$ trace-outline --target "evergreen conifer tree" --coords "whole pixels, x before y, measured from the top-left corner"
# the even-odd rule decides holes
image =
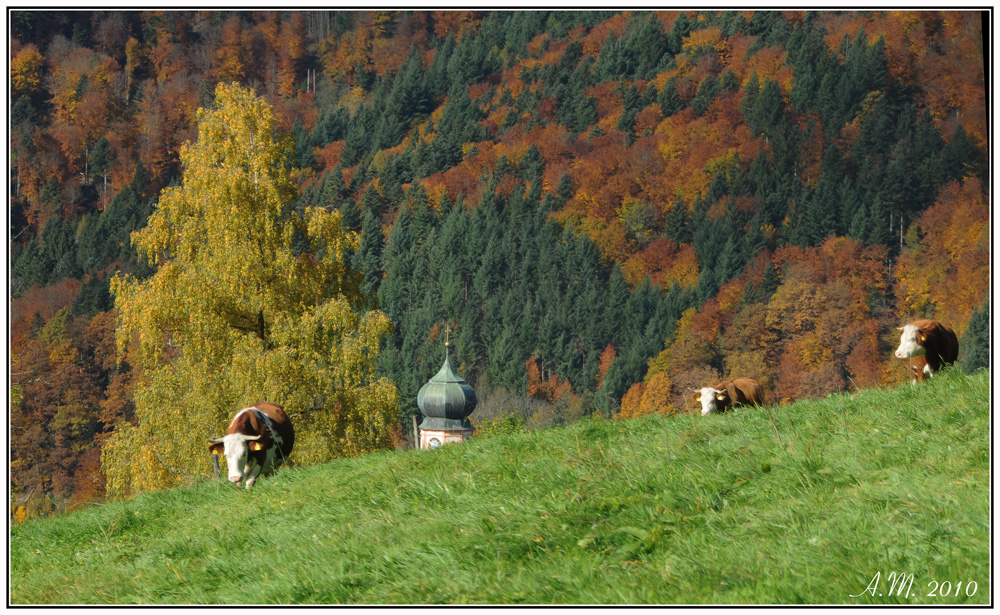
[[[988,297],[984,303],[974,310],[960,344],[961,349],[959,363],[966,372],[970,373],[978,369],[990,368],[990,300]]]
[[[656,13],[650,13],[649,17],[633,28],[631,33],[625,40],[625,45],[630,49],[635,60],[634,69],[632,76],[637,79],[650,79],[664,67],[666,61],[670,59],[668,38],[663,31],[659,17]]]
[[[682,109],[682,102],[676,88],[676,77],[671,77],[664,86],[663,90],[658,94],[657,101],[665,118],[669,117]]]
[[[689,225],[689,217],[686,205],[684,203],[682,198],[678,196],[673,206],[668,212],[665,219],[665,233],[668,238],[676,243],[687,243],[691,241],[692,235]]]
[[[942,149],[940,162],[942,178],[945,182],[953,180],[962,180],[968,175],[977,174],[977,153],[963,126],[959,125],[951,139]]]
[[[416,241],[411,228],[411,213],[409,207],[402,207],[390,232],[382,253],[382,268],[385,274],[378,288],[379,305],[387,314],[397,322],[403,316],[408,297],[407,293],[409,280],[413,277],[416,266]],[[363,224],[370,210],[364,209]]]
[[[292,135],[294,142],[294,146],[295,166],[299,168],[310,168],[316,165],[317,161],[313,153],[310,139],[304,128],[302,121],[297,118],[293,124],[292,131]]]
[[[870,213],[869,231],[866,240],[866,245],[884,245],[889,243],[891,239],[889,228],[889,212],[883,200],[880,196],[876,196],[871,204]]]
[[[671,54],[675,55],[681,52],[683,39],[689,34],[692,28],[691,22],[685,13],[682,11],[675,20],[671,30],[667,37],[667,49]]]
[[[109,142],[106,137],[102,137],[95,143],[90,155],[90,169],[97,175],[103,179],[102,192],[106,192],[107,188],[107,175],[113,164],[113,158]]]
[[[719,89],[719,84],[717,78],[710,74],[704,78],[700,84],[695,97],[691,104],[692,109],[695,111],[696,115],[702,115],[711,103]]]
[[[872,222],[869,213],[869,209],[861,202],[855,209],[848,229],[847,236],[858,241],[865,242],[871,233],[871,226]]]
[[[357,204],[353,199],[343,199],[336,208],[340,212],[342,225],[347,229],[352,231],[357,232],[361,229],[361,221],[362,217]]]
[[[751,126],[751,117],[755,111],[756,101],[760,91],[760,85],[757,73],[754,71],[748,79],[743,91],[743,97],[739,105],[739,109],[748,125]],[[751,131],[757,134],[756,127],[751,127]]]

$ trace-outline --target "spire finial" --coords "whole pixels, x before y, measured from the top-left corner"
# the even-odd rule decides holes
[[[449,337],[450,330],[450,326],[446,326],[446,339],[445,344],[446,348],[450,346]]]

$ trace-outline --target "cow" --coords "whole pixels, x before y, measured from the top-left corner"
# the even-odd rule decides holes
[[[951,328],[935,320],[918,319],[902,327],[897,328],[901,333],[899,346],[895,352],[895,356],[900,359],[908,359],[921,356],[926,360],[926,367],[922,368],[922,372],[932,376],[941,370],[944,365],[953,363],[957,360],[959,349],[959,343],[957,337]]]
[[[925,376],[929,374],[929,368],[926,359],[923,355],[917,355],[906,360],[911,379],[911,384],[916,384],[925,380]]]
[[[748,378],[734,378],[719,384],[714,387],[704,387],[700,389],[691,389],[696,392],[695,399],[701,402],[701,415],[707,415],[715,412],[722,413],[733,407],[743,405],[763,405],[763,392],[760,386],[755,380]]]
[[[245,479],[245,489],[251,489],[260,474],[272,474],[291,454],[294,442],[294,431],[291,423],[280,405],[269,402],[261,402],[240,410],[231,421],[224,437],[209,439],[209,450],[212,454],[225,456],[227,462],[229,480],[236,485]]]

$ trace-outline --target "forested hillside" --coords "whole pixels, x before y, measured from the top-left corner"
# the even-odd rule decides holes
[[[901,324],[911,317],[935,317],[951,325],[962,339],[964,366],[983,365],[988,336],[989,190],[983,31],[989,17],[976,12],[584,11],[152,12],[10,12],[10,329],[12,506],[23,519],[104,495],[100,451],[117,426],[136,422],[134,390],[147,376],[134,344],[118,354],[111,280],[116,272],[147,280],[156,270],[133,246],[130,234],[145,227],[164,190],[181,182],[181,146],[198,139],[198,108],[213,109],[217,84],[241,83],[273,108],[295,194],[284,206],[286,218],[319,208],[334,213],[359,239],[345,261],[363,276],[357,308],[378,306],[395,326],[378,357],[377,374],[398,386],[398,422],[408,427],[419,387],[440,367],[444,330],[451,328],[457,369],[478,391],[481,421],[515,409],[532,426],[556,425],[596,412],[621,417],[688,411],[683,392],[729,374],[759,378],[779,401],[900,382],[907,369],[890,354]]]

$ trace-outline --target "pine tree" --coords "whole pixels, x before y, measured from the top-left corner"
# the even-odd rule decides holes
[[[347,191],[347,187],[344,182],[342,168],[339,164],[330,171],[324,174],[321,190],[319,196],[319,205],[328,208],[335,207],[339,207],[340,202],[345,199]]]
[[[777,81],[770,79],[766,79],[755,99],[749,115],[745,118],[753,134],[765,134],[772,138],[774,132],[783,116],[784,103]],[[748,82],[747,89],[752,86]]]
[[[736,76],[731,69],[727,69],[718,83],[718,93],[735,92],[739,90],[739,82]]]
[[[113,159],[109,141],[106,137],[101,137],[95,144],[90,154],[90,166],[94,173],[100,176],[103,180],[102,189],[102,194],[107,193],[107,175],[113,164]]]
[[[81,284],[79,293],[72,306],[73,316],[85,314],[91,317],[99,313],[109,311],[115,307],[109,291],[109,279],[98,275],[91,275],[86,281]]]
[[[487,376],[492,387],[503,387],[513,390],[522,390],[526,385],[526,374],[522,367],[527,357],[523,357],[517,342],[516,326],[512,328],[504,328],[496,340],[487,347]]]
[[[851,226],[858,211],[862,209],[861,202],[856,191],[851,184],[848,178],[844,177],[838,186],[836,199],[839,204],[839,217],[840,225],[838,230],[838,234],[848,234]]]
[[[545,166],[545,161],[536,145],[532,143],[520,162],[520,166],[522,170],[522,178],[534,184],[541,182]]]
[[[30,99],[26,94],[17,99],[10,111],[10,117],[11,125],[16,127],[23,123],[28,124],[34,124],[37,114],[37,112]]]
[[[889,243],[891,239],[889,231],[889,212],[881,197],[876,196],[871,204],[870,211],[869,231],[866,241],[866,245],[884,245]]]
[[[743,91],[743,97],[739,106],[740,111],[743,115],[749,127],[751,122],[751,117],[755,112],[756,102],[760,92],[760,85],[757,73],[754,71],[748,79]],[[752,127],[751,130],[756,133],[756,127]]]
[[[296,167],[305,169],[313,167],[317,165],[317,161],[312,150],[310,139],[304,128],[302,121],[297,118],[294,123],[292,129],[292,135],[294,142],[294,154],[295,158],[294,163]]]
[[[805,21],[794,29],[787,46],[789,58],[795,74],[790,95],[790,102],[797,111],[804,112],[814,109],[817,94],[823,76],[836,69],[836,62],[831,62],[826,44],[819,30],[814,24],[813,13],[809,13]]]
[[[348,111],[345,107],[340,107],[335,110],[325,109],[320,115],[309,137],[309,143],[314,147],[323,147],[335,141],[344,139],[347,133],[347,128],[350,121],[350,115]]]
[[[990,369],[990,301],[988,297],[983,304],[973,312],[968,323],[967,328],[961,339],[959,363],[966,372],[970,373],[979,369]]]
[[[837,215],[837,210],[832,206],[833,198],[829,193],[829,184],[823,183],[814,190],[811,197],[806,204],[806,218],[807,232],[811,245],[817,246],[821,244],[826,237],[838,234]]]
[[[978,156],[972,143],[962,125],[959,125],[951,139],[944,147],[941,153],[941,172],[943,181],[961,180],[970,175],[980,176],[978,166]]]
[[[858,241],[865,242],[871,233],[871,228],[872,222],[870,218],[869,209],[863,203],[859,203],[855,209],[848,229],[847,236]]]
[[[53,217],[48,220],[39,236],[41,248],[47,260],[54,264],[49,280],[55,280],[72,276],[76,271],[75,255],[76,255],[74,235],[75,222],[58,217]],[[66,258],[72,260],[72,267]]]
[[[942,182],[943,172],[940,157],[944,146],[944,142],[929,110],[925,109],[918,119],[914,130],[913,147],[913,157],[915,161],[914,177],[919,195],[915,202],[907,203],[907,207],[910,212],[922,211],[928,205],[932,203],[938,189]]]
[[[23,289],[31,286],[48,284],[54,264],[40,247],[36,238],[31,238],[24,248],[16,252],[13,256],[11,268],[12,287],[17,281],[17,286]]]
[[[425,82],[426,92],[433,97],[433,96],[447,92],[449,88],[448,72],[447,67],[455,47],[455,40],[453,34],[449,33],[448,37],[444,41],[437,50],[426,75]]]
[[[411,119],[431,111],[432,98],[425,89],[423,63],[415,48],[411,48],[407,61],[392,80],[392,87],[386,98],[376,130],[378,142],[376,149],[384,149],[393,147],[400,143],[408,130]]]
[[[411,210],[407,207],[402,207],[390,231],[388,239],[383,249],[382,268],[385,273],[378,290],[380,308],[396,321],[405,313],[408,283],[415,273],[417,243],[411,228]]]
[[[341,222],[344,228],[352,232],[358,232],[361,228],[361,219],[362,217],[357,204],[353,199],[343,199],[337,207],[337,211],[341,214]]]
[[[348,167],[358,163],[364,155],[370,153],[372,148],[379,143],[376,131],[378,117],[372,106],[367,104],[361,104],[349,123],[346,134],[344,147],[341,153],[340,164]]]
[[[739,272],[743,265],[738,238],[734,235],[729,235],[722,248],[716,261],[713,274],[715,279],[714,284],[716,288],[720,288],[724,284],[732,278]]]
[[[675,20],[672,28],[667,37],[667,49],[671,54],[675,55],[681,52],[683,39],[689,34],[692,29],[691,22],[685,13],[681,12]]]
[[[672,57],[669,53],[669,41],[662,29],[660,19],[655,13],[651,13],[647,19],[636,26],[624,41],[624,45],[631,50],[635,59],[634,72],[629,76],[638,79],[650,79],[663,69],[665,64]]]
[[[556,194],[560,200],[563,202],[567,201],[573,197],[575,192],[575,187],[572,178],[568,173],[563,173],[556,188]]]
[[[691,242],[692,236],[687,208],[680,196],[678,196],[673,206],[666,215],[665,222],[665,233],[668,238],[678,244]]]
[[[624,133],[626,138],[626,144],[631,145],[635,139],[635,116],[641,109],[641,98],[636,87],[632,84],[621,88],[622,106],[622,112],[619,117],[616,128]]]
[[[625,331],[622,316],[624,314],[629,295],[627,283],[619,265],[616,263],[613,267],[608,281],[607,298],[604,308],[604,321],[609,324],[611,341],[618,347],[622,347],[622,343],[627,332]]]
[[[704,78],[700,84],[695,97],[691,104],[692,109],[695,111],[696,115],[702,115],[709,106],[719,90],[719,84],[717,78],[710,74]]]
[[[683,105],[676,88],[676,77],[671,77],[664,86],[663,90],[658,94],[657,101],[665,118],[669,117],[682,109]]]

